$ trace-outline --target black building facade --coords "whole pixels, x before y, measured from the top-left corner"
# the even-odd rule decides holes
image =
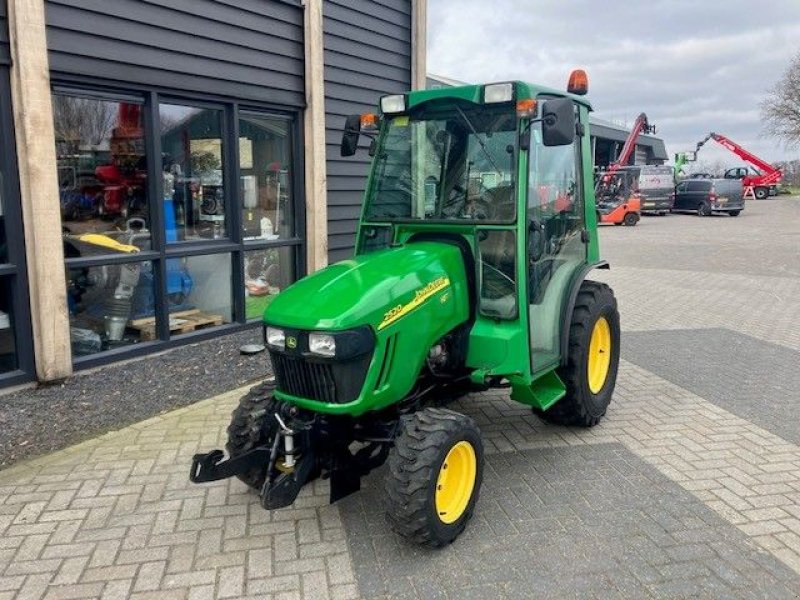
[[[368,163],[366,154],[343,160],[337,154],[345,116],[374,109],[382,95],[412,88],[412,17],[416,2],[409,0],[314,0],[322,11],[321,28],[309,25],[309,0],[178,0],[143,2],[136,0],[47,0],[44,4],[57,181],[59,186],[46,201],[60,212],[70,357],[46,357],[79,369],[241,329],[259,321],[270,298],[310,269],[306,250],[311,236],[325,236],[331,262],[351,255]],[[37,308],[28,304],[30,285],[62,285],[60,281],[29,281],[27,267],[22,204],[15,174],[14,110],[8,74],[13,65],[8,33],[6,0],[0,0],[0,166],[2,170],[2,253],[0,257],[0,386],[34,378],[38,361],[29,342]],[[324,100],[326,198],[311,197],[306,165],[309,154],[309,99],[312,92]],[[318,29],[323,49],[323,78],[309,81],[309,38]],[[306,215],[321,203],[326,204],[327,230],[306,230]]]

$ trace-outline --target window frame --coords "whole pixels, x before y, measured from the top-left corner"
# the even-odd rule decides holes
[[[5,373],[0,373],[0,388],[32,380],[35,368],[32,344],[21,344],[20,340],[33,340],[31,316],[29,301],[27,268],[21,199],[19,188],[16,141],[13,118],[8,65],[0,65],[0,133],[0,166],[3,203],[4,226],[8,251],[8,262],[0,264],[0,280],[10,281],[10,290],[16,369]]]
[[[78,370],[99,366],[125,359],[253,328],[259,320],[246,320],[244,288],[244,251],[289,246],[293,248],[294,272],[297,280],[306,274],[306,228],[303,141],[303,114],[301,110],[255,102],[242,103],[229,98],[134,85],[121,89],[98,80],[73,76],[54,79],[50,93],[64,93],[93,99],[143,101],[143,125],[147,160],[149,216],[152,250],[129,255],[108,255],[65,259],[65,268],[148,261],[153,262],[156,328],[154,341],[145,341],[80,357],[72,357],[73,367]],[[221,110],[221,127],[226,233],[224,238],[166,243],[164,226],[164,204],[155,199],[162,198],[163,188],[161,157],[160,103]],[[239,116],[241,111],[284,119],[289,123],[292,167],[291,187],[295,234],[292,238],[277,240],[244,240],[241,222],[239,163]],[[171,259],[212,254],[229,254],[231,258],[231,322],[179,335],[170,335],[167,299],[167,261]]]

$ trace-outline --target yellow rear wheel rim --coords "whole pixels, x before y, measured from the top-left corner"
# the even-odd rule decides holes
[[[611,329],[609,324],[605,317],[600,317],[596,322],[593,328],[590,340],[588,357],[587,374],[589,389],[594,394],[599,393],[606,381],[611,361],[612,342],[611,335]]]
[[[468,505],[474,489],[477,470],[477,461],[474,447],[468,441],[460,441],[451,448],[440,468],[435,495],[435,505],[438,517],[444,524],[451,524],[458,520],[464,513]]]

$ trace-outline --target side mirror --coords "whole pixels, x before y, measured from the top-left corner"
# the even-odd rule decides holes
[[[340,151],[341,157],[353,156],[357,150],[361,126],[361,114],[350,115],[346,119],[345,126],[341,143]]]
[[[576,132],[575,110],[573,100],[569,98],[552,98],[545,101],[542,111],[542,138],[544,146],[561,146],[571,144],[574,140]]]

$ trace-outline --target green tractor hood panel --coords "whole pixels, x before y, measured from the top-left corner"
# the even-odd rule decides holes
[[[469,319],[470,297],[463,257],[459,248],[451,244],[432,242],[413,242],[405,245],[379,251],[334,264],[297,282],[278,295],[265,311],[264,321],[270,325],[308,331],[342,331],[366,325],[375,333],[375,344],[360,393],[353,401],[340,404],[326,404],[312,399],[289,395],[278,389],[277,396],[302,407],[327,413],[358,415],[388,406],[411,391],[422,369],[430,348],[446,334]]]
[[[412,314],[421,310],[432,318],[440,319],[450,328],[467,319],[469,303],[463,260],[458,248],[449,244],[430,242],[418,242],[379,251],[334,264],[299,281],[278,295],[267,309],[264,319],[269,324],[307,330],[342,330],[364,325],[370,325],[376,333],[388,332],[402,326],[402,322]]]

